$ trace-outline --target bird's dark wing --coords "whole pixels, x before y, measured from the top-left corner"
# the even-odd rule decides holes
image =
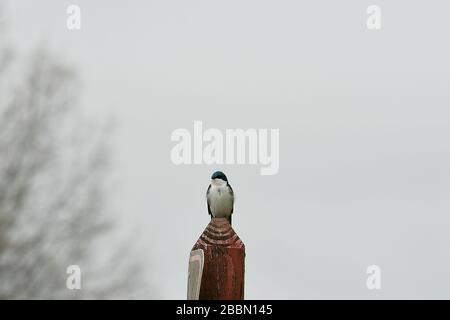
[[[208,214],[211,215],[212,218],[212,214],[210,208],[209,197],[208,197],[211,186],[210,184],[209,186],[206,193],[207,203]]]
[[[229,189],[230,193],[233,198],[233,209],[232,207],[231,213],[232,214],[234,210],[234,192],[230,184],[228,184]],[[230,216],[230,225],[231,223],[231,215]]]

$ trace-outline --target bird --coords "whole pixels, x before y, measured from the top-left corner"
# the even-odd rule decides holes
[[[212,174],[211,178],[211,182],[207,190],[206,194],[207,202],[208,214],[211,215],[211,219],[214,217],[227,218],[231,226],[231,216],[233,212],[234,206],[234,193],[232,188],[228,181],[227,177],[222,171],[217,171]]]

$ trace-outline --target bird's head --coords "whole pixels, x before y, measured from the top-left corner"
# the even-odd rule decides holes
[[[211,180],[216,181],[221,180],[225,182],[228,182],[226,175],[222,172],[220,171],[216,171],[216,173],[215,171],[211,177]],[[219,180],[216,180],[217,179]]]

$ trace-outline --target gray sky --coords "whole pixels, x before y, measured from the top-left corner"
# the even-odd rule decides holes
[[[110,202],[119,216],[121,232],[140,231],[139,246],[149,262],[148,276],[156,280],[159,298],[182,299],[186,297],[187,270],[189,251],[208,222],[205,194],[212,171],[220,168],[226,173],[237,195],[233,226],[246,245],[246,299],[354,298],[450,298],[450,232],[450,86],[449,3],[444,1],[208,1],[35,1],[6,1],[11,39],[22,51],[44,42],[78,70],[83,84],[81,101],[86,113],[102,118],[112,115],[117,118],[114,177],[119,183]],[[209,166],[205,165],[174,165],[170,159],[172,130],[185,127],[192,132],[194,120],[202,120],[205,128],[280,128],[280,172],[273,176],[260,176],[258,166],[246,165]],[[66,6],[77,3],[81,8],[82,30],[69,32],[66,27]],[[366,266],[378,264],[382,271],[382,290],[369,291],[366,286]],[[375,3],[381,7],[382,29],[370,32],[366,26],[366,7]]]

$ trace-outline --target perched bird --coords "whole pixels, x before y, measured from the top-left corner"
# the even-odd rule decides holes
[[[206,194],[207,198],[207,202],[208,212],[211,217],[226,217],[231,225],[231,216],[233,212],[234,200],[234,193],[232,188],[228,182],[228,180],[224,173],[220,171],[215,171],[211,177],[211,183],[208,188]]]

